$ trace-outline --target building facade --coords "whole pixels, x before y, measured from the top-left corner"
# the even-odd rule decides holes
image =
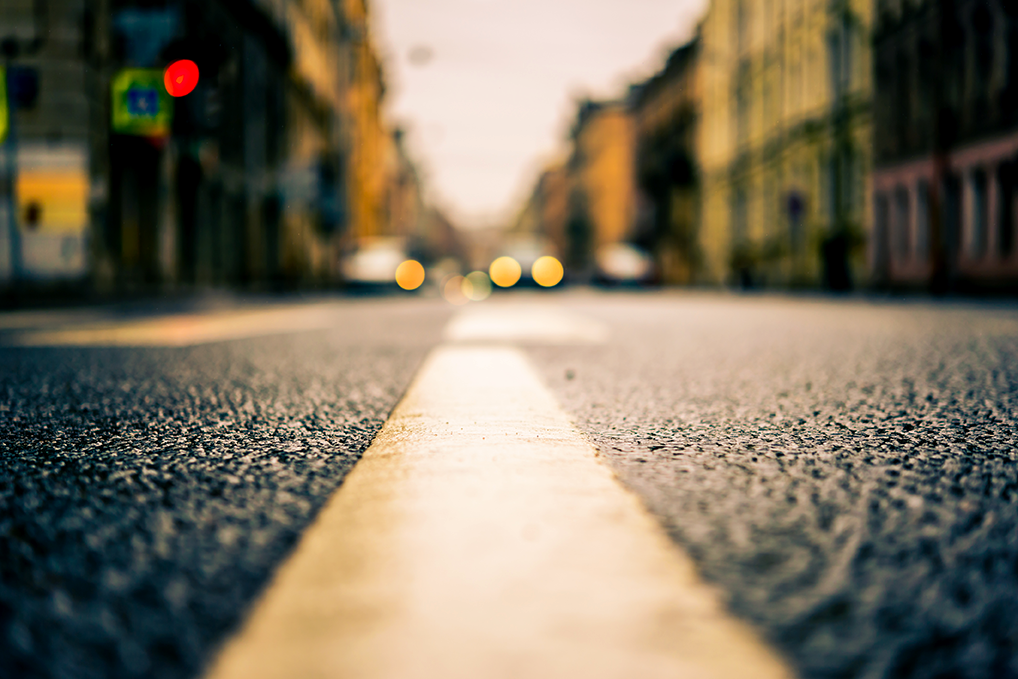
[[[36,91],[10,113],[9,155],[17,162],[9,190],[14,220],[4,218],[6,269],[20,268],[21,283],[48,276],[55,280],[86,280],[98,291],[160,290],[191,286],[268,287],[338,283],[340,254],[347,241],[388,230],[388,183],[396,173],[392,138],[381,113],[384,85],[365,0],[46,0],[17,0],[0,6],[0,37],[8,79],[23,93],[26,81]],[[193,92],[174,100],[161,89],[162,68],[180,58],[196,62],[200,78]]]
[[[696,138],[700,97],[699,60],[699,40],[694,40],[673,51],[661,72],[632,89],[630,106],[634,125],[635,171],[637,190],[633,241],[647,251],[653,254],[661,282],[667,284],[689,284],[697,281],[701,257],[698,240],[698,229],[700,216]]]
[[[344,62],[347,70],[344,109],[345,120],[344,143],[348,157],[346,181],[352,229],[348,233],[348,247],[362,240],[388,235],[387,196],[386,183],[393,167],[393,140],[383,118],[382,106],[385,90],[383,69],[371,34],[369,8],[365,0],[338,0],[346,21],[344,49]]]
[[[1018,286],[1018,250],[1015,246],[1018,176],[1018,4],[1004,0],[918,0],[911,2],[880,0],[876,3],[875,50],[875,108],[874,233],[868,252],[877,282],[886,287],[926,288],[941,291]]]
[[[565,256],[567,269],[576,280],[588,280],[594,273],[595,259],[599,251],[607,246],[628,241],[631,237],[635,211],[634,132],[632,116],[626,101],[585,101],[580,104],[572,132],[572,152],[567,164],[571,179],[567,220],[565,230]]]
[[[701,172],[701,278],[705,282],[743,285],[818,286],[840,289],[866,280],[864,241],[869,229],[871,142],[870,102],[872,89],[870,37],[872,9],[870,0],[713,0],[703,23],[700,62],[702,89],[698,150]]]
[[[87,87],[91,77],[81,55],[89,46],[80,24],[86,15],[85,0],[54,0],[45,4],[25,0],[0,3],[0,63],[4,96],[0,98],[0,137],[4,138],[0,153],[0,286],[16,277],[35,282],[82,279],[89,272],[89,179],[91,94]]]
[[[537,245],[544,252],[566,262],[569,245],[567,235],[567,227],[570,216],[570,199],[573,189],[573,179],[565,161],[556,161],[546,166],[539,176],[526,202],[523,206],[510,229],[509,239],[529,242]]]

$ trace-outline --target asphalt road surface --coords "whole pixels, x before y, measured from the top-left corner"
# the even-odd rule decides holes
[[[726,591],[733,609],[752,621],[792,657],[805,677],[1018,677],[1018,314],[1014,307],[677,296],[650,298],[624,296],[578,302],[574,310],[610,324],[613,339],[603,346],[533,350],[549,384],[626,484],[635,489],[698,563],[703,574]]]
[[[538,308],[535,324],[566,314],[604,332],[517,337],[561,404],[625,484],[637,493],[738,615],[754,624],[807,677],[1018,677],[1018,307],[1008,304],[932,303],[680,294],[600,294],[497,295],[474,309]],[[149,340],[170,332],[161,324],[127,336],[103,334],[110,312],[0,318],[0,415],[0,677],[196,677],[374,436],[455,311],[443,302],[418,298],[335,302],[307,324],[304,316],[276,318],[277,329],[200,335],[188,324],[172,325],[172,347]]]
[[[239,620],[239,616],[380,428],[430,346],[437,341],[449,309],[434,302],[349,302],[333,313],[330,328],[173,348],[42,347],[2,349],[0,362],[0,677],[195,677],[214,646]],[[9,342],[21,336],[8,330]]]

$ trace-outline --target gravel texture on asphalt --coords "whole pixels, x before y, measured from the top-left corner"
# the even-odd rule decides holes
[[[757,624],[808,678],[1018,678],[1018,311],[1017,307],[679,295],[648,297],[615,295],[570,301],[573,309],[611,324],[612,338],[607,345],[590,347],[533,347],[531,353],[556,395],[625,483],[637,493],[730,601],[733,610]]]
[[[449,316],[444,306],[423,302],[363,301],[344,307],[333,330],[250,339],[179,349],[45,348],[0,350],[0,677],[188,677],[196,675],[224,635],[237,625],[243,612],[377,432]]]

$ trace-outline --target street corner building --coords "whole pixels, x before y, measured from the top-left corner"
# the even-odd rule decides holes
[[[713,0],[701,26],[700,76],[702,83],[698,152],[700,162],[702,214],[700,241],[704,281],[746,287],[764,286],[845,288],[865,283],[868,275],[864,244],[870,228],[871,107],[872,89],[870,36],[872,11],[871,0],[766,0]]]
[[[415,172],[408,172],[398,137],[384,119],[384,72],[370,28],[369,6],[362,0],[166,0],[162,2],[57,0],[45,2],[0,2],[5,93],[3,109],[3,207],[0,264],[5,281],[26,285],[61,281],[103,293],[205,287],[261,288],[339,284],[341,253],[358,240],[414,226],[390,223],[407,212],[394,207],[405,193],[420,193]],[[184,97],[170,98],[162,85],[162,69],[180,58],[194,61],[199,71],[198,86]]]
[[[868,253],[876,281],[889,288],[930,289],[943,292],[1018,288],[1018,250],[1015,246],[1015,207],[1018,185],[1018,4],[1007,0],[928,0],[906,3],[877,0],[874,34],[875,83],[874,102],[874,229]]]

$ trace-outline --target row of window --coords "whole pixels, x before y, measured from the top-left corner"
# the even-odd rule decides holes
[[[828,103],[838,102],[856,86],[858,80],[857,73],[860,67],[858,60],[858,32],[853,24],[845,20],[827,33],[827,81],[821,86],[820,79],[824,65],[815,51],[808,54],[800,48],[779,64],[775,72],[770,69],[763,76],[762,96],[755,91],[749,60],[743,58],[734,75],[733,87],[735,138],[739,144],[747,143],[750,133],[750,118],[754,113],[760,116],[760,124],[767,131],[786,116],[801,113],[812,105],[821,103],[821,90],[827,93]]]
[[[874,197],[876,213],[876,232],[878,236],[888,234],[896,260],[903,261],[915,260],[924,261],[928,258],[930,243],[929,198],[929,183],[924,179],[911,186],[899,186],[890,193],[879,193]]]
[[[973,260],[989,257],[1007,258],[1013,253],[1015,237],[1015,201],[1018,196],[1018,174],[1013,163],[1006,163],[991,169],[976,167],[959,176],[949,176],[942,187],[941,218],[943,241],[950,253],[958,252]],[[933,206],[930,185],[926,178],[910,184],[901,184],[892,190],[875,193],[874,197],[875,219],[875,237],[889,245],[894,258],[898,262],[927,262],[931,253],[931,235]]]

